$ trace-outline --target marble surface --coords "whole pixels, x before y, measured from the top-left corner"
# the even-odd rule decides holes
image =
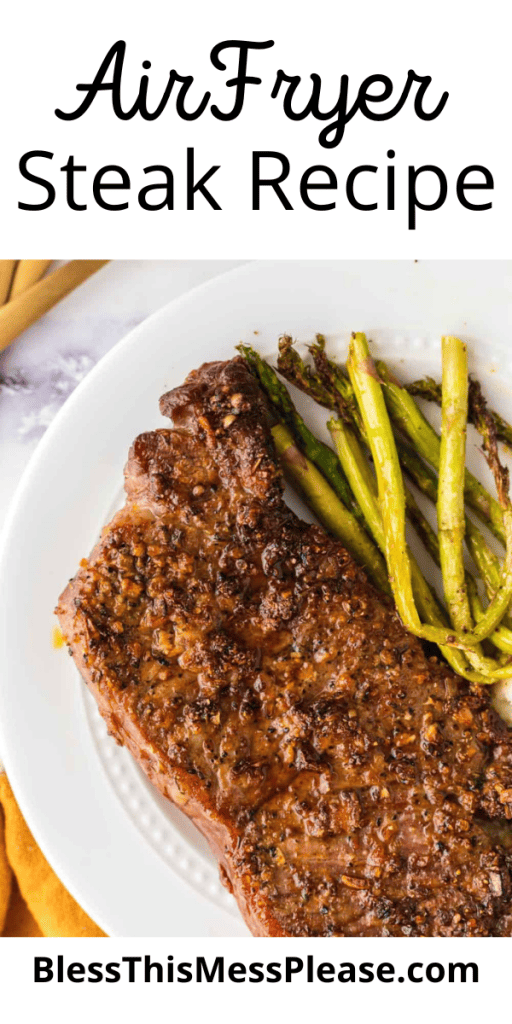
[[[75,387],[106,352],[130,330],[153,312],[197,285],[238,265],[242,261],[113,261],[68,296],[28,330],[0,356],[0,464],[2,468],[0,490],[0,527],[4,522],[8,507],[24,468],[49,424]]]

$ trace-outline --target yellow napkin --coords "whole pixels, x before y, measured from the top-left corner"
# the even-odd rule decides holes
[[[12,937],[100,937],[105,935],[85,913],[67,891],[52,870],[32,837],[17,805],[6,775],[0,770],[0,935]]]

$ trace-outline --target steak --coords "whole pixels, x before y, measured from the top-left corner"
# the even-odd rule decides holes
[[[344,547],[317,526],[304,523],[284,504],[282,475],[273,446],[266,400],[242,358],[205,364],[161,400],[161,410],[176,426],[140,435],[132,445],[126,470],[126,501],[62,595],[57,609],[65,638],[113,736],[131,752],[156,787],[186,813],[206,837],[252,933],[263,936],[497,936],[512,934],[512,741],[506,727],[490,706],[488,689],[469,686],[404,629],[391,601],[375,590]]]

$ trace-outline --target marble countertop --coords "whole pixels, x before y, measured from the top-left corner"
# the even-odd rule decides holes
[[[2,468],[0,494],[0,527],[4,521],[14,491],[29,459],[49,424],[75,387],[106,352],[130,330],[153,312],[197,285],[238,265],[242,261],[113,261],[68,296],[28,330],[0,356],[0,464]]]

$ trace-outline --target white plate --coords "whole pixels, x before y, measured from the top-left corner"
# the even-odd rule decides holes
[[[251,263],[203,286],[151,317],[108,354],[72,395],[39,446],[16,495],[7,524],[0,562],[0,749],[24,815],[48,859],[77,900],[110,935],[247,935],[232,899],[219,886],[215,864],[195,830],[152,789],[126,753],[110,741],[66,653],[52,649],[53,608],[66,581],[88,551],[119,497],[126,451],[137,433],[159,425],[158,398],[166,389],[181,382],[188,371],[206,360],[231,357],[239,339],[251,341],[264,353],[274,353],[278,335],[286,331],[304,341],[323,330],[333,348],[343,356],[350,330],[365,330],[374,341],[376,350],[399,368],[406,357],[409,377],[439,373],[439,340],[441,333],[458,333],[470,342],[471,362],[494,405],[512,419],[512,352],[509,339],[512,263],[315,262]],[[481,473],[483,459],[475,449],[471,455]]]

